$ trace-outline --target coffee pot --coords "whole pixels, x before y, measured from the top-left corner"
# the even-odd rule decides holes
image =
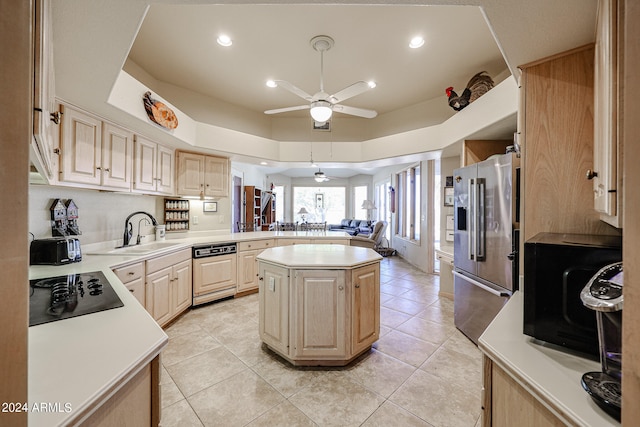
[[[621,389],[622,329],[623,287],[623,274],[622,261],[604,267],[595,274],[583,289],[580,296],[584,305],[596,312],[596,316],[601,365],[602,371],[585,373],[582,377],[582,386],[590,395],[599,407],[619,421],[621,404]]]

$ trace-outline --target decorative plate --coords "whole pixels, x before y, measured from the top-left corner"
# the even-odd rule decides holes
[[[152,121],[167,129],[175,129],[178,125],[178,120],[174,112],[170,108],[160,101],[151,98],[151,92],[147,91],[143,97],[143,103],[148,116]]]

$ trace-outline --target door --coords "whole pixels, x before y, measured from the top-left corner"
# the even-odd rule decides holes
[[[294,287],[291,297],[295,299],[292,305],[295,309],[292,320],[293,336],[295,340],[292,355],[296,357],[320,358],[324,356],[337,357],[346,357],[346,344],[348,335],[346,331],[346,301],[345,274],[343,270],[300,270],[295,272]]]
[[[237,291],[240,292],[251,290],[258,287],[258,270],[256,258],[260,251],[255,250],[252,251],[243,251],[238,253],[238,274]]]
[[[174,313],[179,313],[191,306],[192,300],[192,260],[188,259],[173,266],[173,289],[172,287],[173,295],[173,303]]]
[[[135,142],[134,174],[133,189],[152,192],[156,191],[156,183],[155,179],[156,173],[156,160],[157,144],[136,135]]]
[[[489,283],[471,278],[454,271],[454,325],[476,344],[478,343],[478,338],[501,309],[507,301],[511,293],[507,291]]]
[[[205,156],[205,174],[204,178],[205,188],[205,196],[227,197],[229,192],[229,184],[228,180],[229,172],[229,159],[209,156]]]
[[[71,108],[64,106],[63,111],[63,121],[61,141],[61,155],[62,159],[60,180],[65,181],[96,185],[101,185],[101,179],[102,133],[102,122],[97,118]]]
[[[158,324],[162,325],[171,319],[173,313],[172,309],[171,296],[172,272],[172,267],[167,267],[154,273],[147,275],[147,309]]]
[[[477,196],[477,242],[476,246],[477,276],[509,290],[513,290],[512,269],[512,262],[509,257],[513,250],[512,244],[513,232],[513,220],[512,207],[514,202],[513,197],[513,154],[497,157],[478,163],[478,177],[476,186]]]
[[[218,291],[231,288],[235,291],[237,271],[236,270],[236,254],[196,259],[193,261],[194,275],[194,297],[199,296]]]
[[[456,268],[460,269],[472,274],[476,275],[476,267],[474,249],[475,242],[473,230],[474,230],[475,219],[473,213],[473,199],[474,194],[473,190],[475,186],[477,174],[477,165],[472,165],[467,167],[454,170],[454,263]]]
[[[178,173],[179,177],[178,182],[178,188],[177,193],[181,196],[200,196],[203,190],[204,174],[204,156],[197,154],[185,152],[178,152]]]
[[[174,154],[174,150],[158,144],[156,151],[157,152],[156,181],[156,191],[167,194],[174,194],[174,173],[175,167]]]

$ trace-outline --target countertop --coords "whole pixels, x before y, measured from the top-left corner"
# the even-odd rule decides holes
[[[234,242],[279,238],[296,239],[323,239],[350,238],[345,232],[282,232],[267,231],[240,233],[200,233],[191,237],[165,240],[177,245],[144,254],[90,255],[105,249],[113,250],[113,242],[83,246],[83,258],[81,262],[58,266],[30,266],[29,278],[34,279],[94,271],[102,271],[125,306],[119,308],[29,327],[28,392],[29,406],[44,404],[49,408],[47,412],[29,412],[29,426],[50,426],[66,424],[103,400],[113,386],[127,380],[153,359],[167,345],[168,337],[155,321],[138,302],[112,271],[113,267],[129,264],[200,244]],[[341,245],[324,245],[328,247],[344,247]]]
[[[545,345],[528,336],[523,334],[523,294],[516,291],[479,339],[479,348],[498,365],[512,376],[518,383],[567,424],[598,427],[609,426],[619,426],[620,424],[601,410],[583,389],[580,382],[583,374],[590,371],[600,371],[601,367],[599,362],[551,346]]]
[[[381,260],[383,257],[371,249],[362,247],[353,247],[344,245],[300,244],[302,245],[276,247],[267,249],[257,256],[258,260],[272,263],[292,268],[302,269],[306,268],[339,269],[349,269]]]

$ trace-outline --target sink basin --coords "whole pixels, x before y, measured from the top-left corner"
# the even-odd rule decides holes
[[[182,243],[166,242],[153,242],[147,244],[131,246],[121,247],[113,249],[93,252],[92,254],[99,255],[143,255],[155,252],[166,250],[183,245]]]

